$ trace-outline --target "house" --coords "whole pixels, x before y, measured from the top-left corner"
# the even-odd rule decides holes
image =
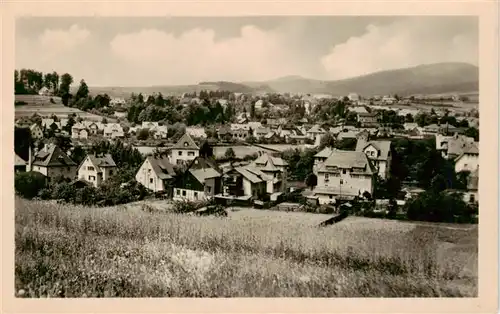
[[[167,139],[168,137],[168,127],[166,126],[158,126],[150,130],[150,132],[153,132],[153,137],[156,139]]]
[[[245,140],[250,134],[248,129],[232,129],[231,131],[231,135],[233,139],[240,140]]]
[[[326,131],[319,125],[317,124],[313,126],[306,132],[307,137],[308,135],[310,139],[316,140],[318,136],[320,137],[326,133]]]
[[[374,112],[368,113],[358,113],[357,116],[357,120],[361,125],[362,126],[366,126],[375,125],[377,124],[378,114]]]
[[[359,132],[360,131],[350,130],[345,130],[337,134],[337,140],[342,141],[340,140],[349,139],[357,139],[357,135]]]
[[[86,138],[84,139],[88,138],[88,131],[87,131],[85,126],[81,123],[76,123],[72,126],[71,131],[71,136],[73,139]]]
[[[479,173],[479,166],[478,168],[470,173],[468,178],[467,185],[467,190],[464,194],[464,201],[468,203],[478,203],[479,199],[478,191]]]
[[[26,172],[27,168],[27,162],[21,158],[21,157],[16,154],[15,153],[14,160],[14,170],[16,173],[19,172]]]
[[[194,141],[188,133],[185,133],[179,140],[176,144],[172,146],[171,153],[171,157],[170,159],[172,164],[177,165],[184,164],[188,162],[193,160],[199,156],[199,152],[200,148]]]
[[[254,130],[254,135],[258,140],[258,138],[262,138],[267,135],[267,134],[271,132],[271,129],[267,127],[260,127],[255,129]]]
[[[192,160],[186,170],[175,178],[173,200],[179,200],[198,201],[210,199],[221,192],[221,180],[222,170],[217,165],[214,160],[197,156],[194,160]]]
[[[201,139],[206,139],[207,137],[207,135],[204,128],[202,127],[187,127],[186,129],[186,133],[188,133],[191,137]]]
[[[89,134],[93,134],[94,135],[99,133],[99,131],[104,130],[107,125],[104,124],[100,122],[88,121],[90,120],[84,120],[86,121],[82,121],[83,126],[89,131]]]
[[[42,129],[39,125],[35,123],[30,126],[30,130],[32,138],[35,139],[40,139],[44,137]]]
[[[48,145],[46,144],[43,149],[35,153],[28,167],[33,171],[39,172],[46,176],[48,181],[59,176],[72,180],[76,177],[77,171],[77,164],[64,152],[57,146],[53,144]]]
[[[353,107],[349,107],[348,110],[350,112],[352,112],[356,114],[366,114],[368,113],[367,109],[363,106],[351,106]]]
[[[117,123],[109,123],[111,124],[107,124],[104,129],[104,137],[112,139],[119,138],[124,138],[125,135],[123,129],[121,125]]]
[[[329,156],[332,154],[333,150],[333,149],[329,147],[325,147],[324,149],[317,153],[314,157],[313,172],[316,176],[318,175],[318,171]]]
[[[49,88],[45,87],[45,86],[41,88],[38,93],[41,96],[47,96],[51,95],[51,91],[49,90],[50,89]]]
[[[423,134],[426,135],[435,135],[439,133],[440,129],[440,127],[436,124],[430,124],[432,125],[428,125],[423,128]]]
[[[87,155],[78,168],[78,179],[91,183],[95,187],[99,187],[102,183],[118,173],[117,165],[115,163],[111,155],[109,154],[105,154],[103,155]]]
[[[232,167],[232,166],[225,170],[222,179],[222,193],[216,196],[220,198],[233,199],[248,200],[252,198],[257,199],[266,194],[266,182],[267,176],[260,171],[252,167],[248,166]]]
[[[397,99],[391,96],[385,96],[382,98],[382,102],[386,104],[393,104],[397,102]]]
[[[144,122],[146,121],[142,122],[142,129],[148,129],[150,130],[155,128],[159,126],[159,122]]]
[[[148,156],[139,169],[135,177],[136,181],[140,183],[146,188],[155,192],[166,191],[168,195],[172,195],[172,189],[176,174],[174,167],[170,162],[169,157],[159,156]]]
[[[336,202],[336,199],[351,199],[357,196],[361,196],[366,192],[373,194],[374,186],[374,174],[377,172],[364,152],[356,151],[343,151],[334,149],[328,157],[317,170],[317,186],[313,189],[313,194],[318,200],[320,204],[326,204]]]
[[[459,156],[455,158],[455,172],[468,171],[472,172],[478,169],[479,165],[479,151],[478,147],[475,142],[474,144],[468,145],[464,148],[462,152]]]
[[[406,122],[408,123],[404,123],[403,126],[406,131],[410,131],[415,129],[419,129],[419,127],[417,123],[412,123]]]
[[[217,131],[218,139],[220,140],[222,140],[227,136],[233,137],[232,136],[231,130],[229,126],[221,126]]]
[[[268,153],[264,153],[251,163],[250,167],[256,168],[264,174],[266,179],[266,192],[270,194],[280,192],[284,192],[286,189],[287,177],[287,173],[288,163],[281,158],[272,156]]]
[[[391,163],[392,163],[391,146],[391,141],[385,140],[376,140],[368,141],[368,136],[359,136],[357,142],[356,151],[365,153],[371,163],[377,171],[379,176],[383,179],[387,179],[390,175]]]
[[[354,93],[349,93],[347,97],[351,102],[356,102],[360,100],[360,96],[358,94]]]
[[[109,103],[112,106],[122,105],[126,104],[126,103],[125,99],[121,98],[112,98]]]
[[[441,151],[443,158],[448,159],[452,159],[456,158],[461,155],[465,151],[471,150],[473,151],[478,149],[478,145],[473,138],[462,135],[455,134],[454,136],[443,136],[437,133],[436,138],[436,149]],[[475,148],[470,146],[476,146]]]
[[[42,120],[42,128],[45,129],[50,129],[54,128],[55,129],[59,129],[59,127],[57,123],[56,123],[54,119],[49,118],[45,118],[43,119]],[[52,126],[53,125],[55,126]]]

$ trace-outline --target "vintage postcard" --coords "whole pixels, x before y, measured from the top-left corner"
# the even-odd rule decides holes
[[[497,312],[498,72],[498,26],[494,2],[233,2],[98,2],[38,3],[7,2],[2,7],[3,135],[2,284],[4,312],[399,312]]]

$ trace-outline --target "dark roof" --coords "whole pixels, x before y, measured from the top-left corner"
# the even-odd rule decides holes
[[[179,140],[177,143],[172,146],[172,149],[195,149],[199,150],[199,148],[198,146],[191,137],[188,133],[185,133]]]
[[[69,158],[69,156],[62,151],[58,146],[52,144],[45,150],[43,150],[36,154],[34,157],[33,165],[48,167],[69,166],[76,166],[75,162]]]
[[[110,154],[99,155],[99,156],[89,154],[82,162],[78,170],[79,170],[87,158],[89,158],[92,163],[96,168],[97,173],[98,172],[102,172],[101,168],[112,167],[117,167],[117,166],[112,157]]]
[[[358,168],[362,168],[364,174],[372,174],[375,172],[372,165],[369,160],[365,153],[357,151],[350,151],[334,150],[331,154],[323,164],[319,171],[321,172],[328,171],[328,167],[336,167],[345,169]]]
[[[196,157],[191,163],[187,169],[192,175],[196,177],[196,179],[202,183],[207,179],[221,176],[223,172],[218,166],[214,160],[210,158],[200,157]]]
[[[153,170],[157,176],[161,179],[169,179],[175,176],[176,174],[174,167],[170,162],[168,158],[163,156],[162,157],[158,157],[148,156],[147,159],[151,165]]]

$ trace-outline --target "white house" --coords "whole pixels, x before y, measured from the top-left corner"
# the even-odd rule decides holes
[[[378,175],[383,179],[387,179],[390,175],[390,170],[392,161],[391,148],[391,141],[383,140],[378,140],[368,141],[366,136],[359,136],[357,142],[356,151],[360,152],[364,152],[374,167],[378,171]]]
[[[283,192],[286,190],[287,180],[287,173],[288,163],[281,158],[272,156],[267,153],[264,153],[254,161],[250,165],[250,166],[259,170],[265,174],[266,186],[266,192],[271,194],[279,192]]]
[[[152,129],[150,129],[150,132],[152,132],[155,139],[166,139],[168,136],[168,127],[163,125],[164,126],[159,126],[155,127]]]
[[[51,95],[51,93],[50,89],[44,86],[44,87],[41,88],[38,93],[41,96],[47,96]]]
[[[80,165],[78,169],[78,179],[88,182],[97,187],[110,178],[118,173],[117,167],[111,155],[110,154],[106,154],[101,156],[91,155],[87,155]]]
[[[207,137],[207,135],[204,128],[202,127],[186,127],[186,133],[188,133],[191,137],[201,139],[206,139]]]
[[[175,177],[176,173],[174,167],[170,162],[168,158],[162,156],[160,157],[148,156],[144,162],[139,169],[135,177],[136,181],[142,184],[146,188],[155,192],[165,191],[169,188]]]
[[[356,93],[351,93],[347,96],[350,101],[355,102],[356,102],[360,100],[360,96]]]
[[[104,136],[107,138],[113,138],[111,139],[118,138],[123,138],[125,135],[123,129],[121,125],[117,123],[110,123],[112,124],[107,124],[105,128],[104,129]]]
[[[88,137],[88,133],[85,126],[81,123],[76,123],[72,126],[71,131],[71,136],[73,139],[86,138]]]
[[[30,126],[30,130],[32,138],[35,139],[40,139],[44,137],[43,132],[41,128],[38,124],[35,123]]]
[[[191,161],[198,157],[200,148],[194,141],[188,133],[185,133],[179,140],[176,144],[172,146],[171,153],[171,157],[170,159],[172,164],[177,165]]]
[[[479,166],[479,150],[476,144],[472,144],[465,147],[461,155],[458,156],[455,160],[455,172],[467,171],[472,172],[477,170]]]
[[[321,164],[317,172],[317,185],[312,192],[317,198],[320,204],[326,204],[334,202],[338,198],[344,199],[345,198],[351,199],[357,196],[362,196],[364,192],[369,192],[372,196],[374,188],[374,173],[377,172],[372,165],[365,153],[356,151],[342,151],[333,149],[329,157]]]
[[[319,125],[317,124],[313,126],[306,132],[306,134],[310,139],[317,140],[327,132]]]

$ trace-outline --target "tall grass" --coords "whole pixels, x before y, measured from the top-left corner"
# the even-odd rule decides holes
[[[448,259],[439,255],[440,239],[432,228],[425,229],[402,224],[400,228],[360,228],[348,222],[327,228],[316,228],[313,224],[299,223],[285,215],[282,220],[272,219],[197,217],[163,213],[151,213],[113,208],[89,208],[57,205],[16,199],[16,290],[20,296],[38,297],[42,296],[63,297],[160,297],[165,296],[188,297],[234,297],[238,296],[295,297],[364,297],[377,296],[398,297],[472,296],[477,295],[477,276],[463,271],[466,261],[462,258]],[[477,231],[465,230],[449,236],[458,241],[468,240],[467,255],[477,259]]]

